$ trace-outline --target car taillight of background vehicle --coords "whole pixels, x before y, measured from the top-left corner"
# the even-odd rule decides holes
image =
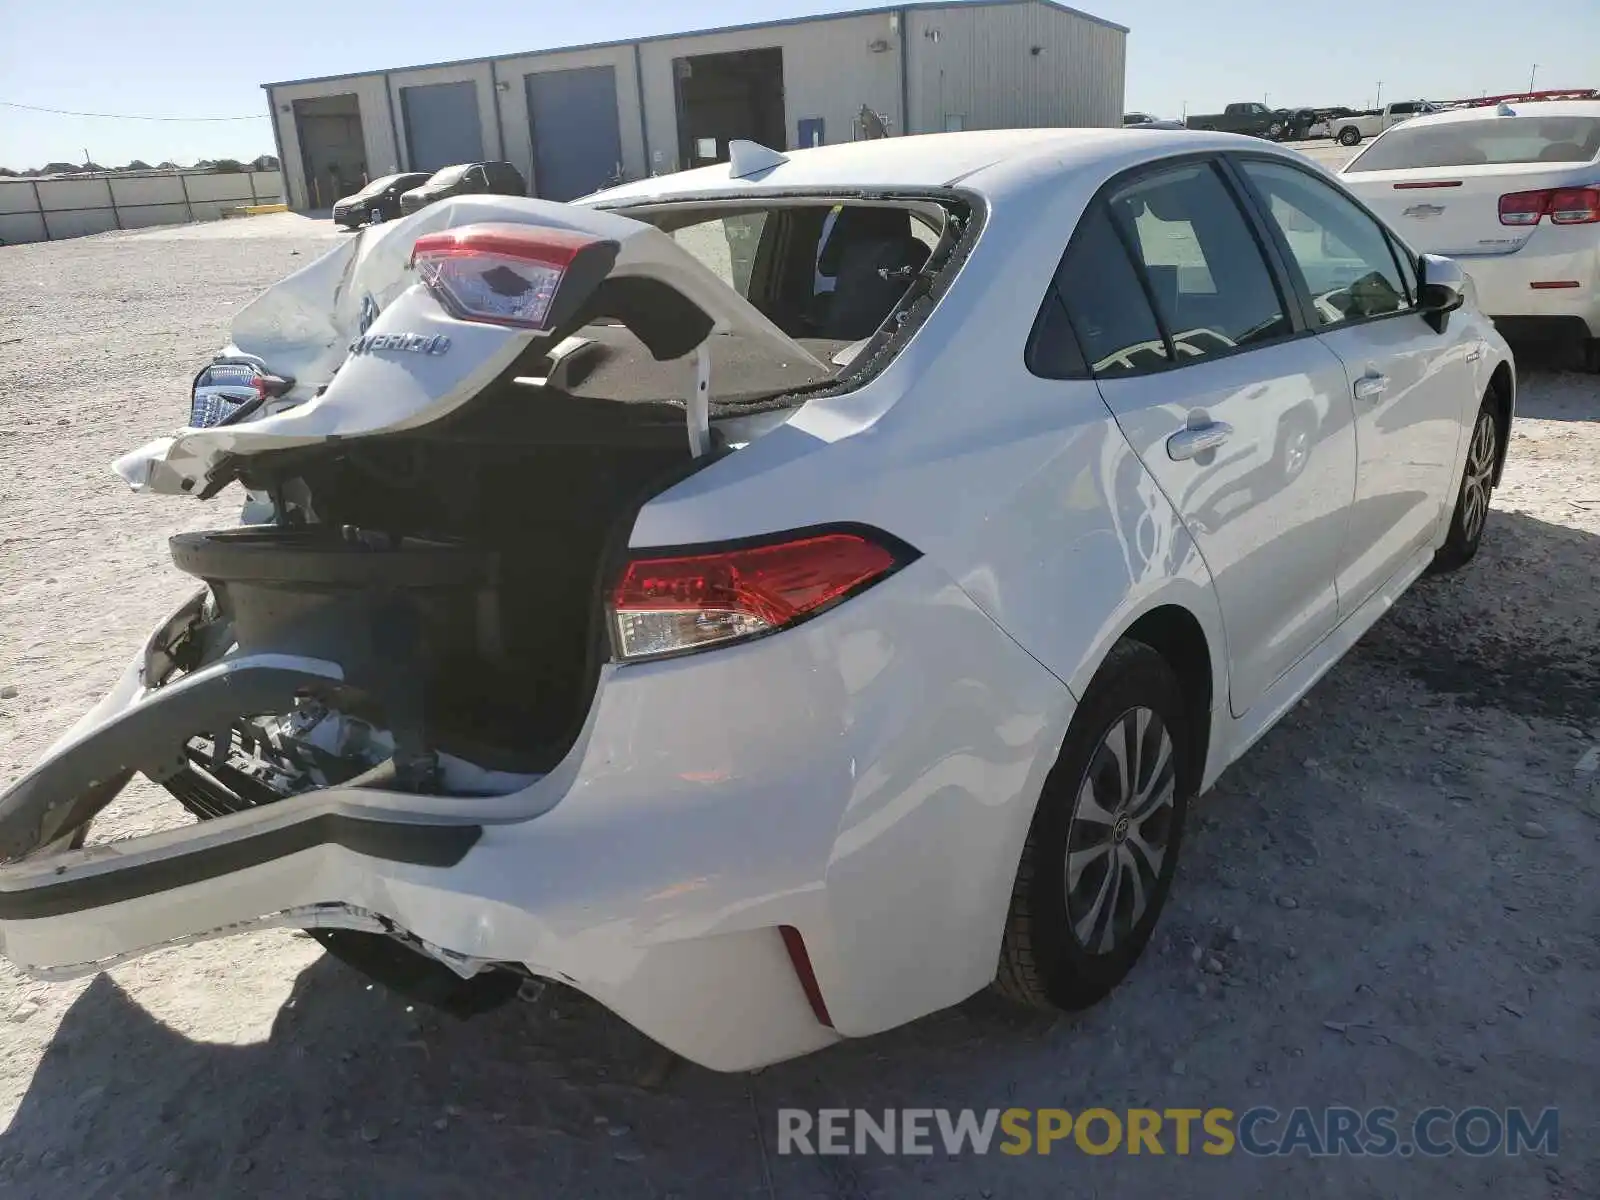
[[[465,226],[420,236],[414,244],[411,265],[449,313],[458,319],[538,330],[547,330],[568,306],[559,302],[564,293],[581,298],[609,271],[618,250],[617,243],[564,229],[536,225],[482,224]]]
[[[1499,219],[1502,224],[1517,226],[1536,226],[1547,214],[1553,224],[1562,225],[1600,223],[1600,186],[1591,186],[1518,192],[1502,195],[1499,200]]]
[[[654,658],[750,639],[790,627],[823,612],[883,580],[915,558],[915,551],[875,531],[849,529],[780,535],[770,541],[696,553],[640,557],[629,561],[611,593],[609,605],[617,659],[627,661]]]

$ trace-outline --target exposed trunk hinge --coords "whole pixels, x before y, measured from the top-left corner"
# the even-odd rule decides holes
[[[709,419],[709,390],[711,359],[708,342],[702,342],[696,351],[695,376],[694,388],[686,403],[686,423],[692,457],[699,458],[709,452],[711,443]]]

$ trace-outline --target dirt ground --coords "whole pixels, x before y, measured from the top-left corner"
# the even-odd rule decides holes
[[[1148,957],[1110,1002],[1069,1020],[1021,1016],[984,997],[906,1028],[751,1075],[722,1076],[684,1065],[662,1081],[647,1041],[581,997],[555,990],[466,1025],[406,1007],[295,936],[275,932],[160,953],[82,983],[37,984],[0,965],[0,1194],[13,1198],[594,1196],[599,1197],[1209,1197],[1214,1196],[1551,1198],[1600,1196],[1600,785],[1578,765],[1600,739],[1600,380],[1526,363],[1514,443],[1480,559],[1462,575],[1424,581],[1200,804],[1169,909]],[[190,589],[168,560],[169,533],[233,520],[232,505],[133,496],[108,472],[108,461],[180,420],[191,376],[242,301],[332,244],[327,225],[289,217],[0,249],[0,786],[16,777],[111,681],[152,624]],[[1332,1160],[1110,1156],[800,1159],[775,1154],[778,1107],[1249,1106],[1560,1107],[1562,1144],[1556,1157]],[[172,820],[172,803],[150,786],[135,786],[96,827],[96,837],[127,837]]]

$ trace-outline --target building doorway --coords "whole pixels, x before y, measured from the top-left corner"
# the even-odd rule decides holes
[[[674,60],[679,138],[679,160],[683,167],[690,168],[728,159],[728,141],[747,138],[779,151],[787,148],[782,49],[777,47],[760,49],[682,57]]]
[[[296,100],[293,104],[295,123],[298,131],[306,193],[304,207],[314,209],[329,208],[339,199],[360,190],[368,180],[364,136],[358,99],[354,92],[337,95]]]

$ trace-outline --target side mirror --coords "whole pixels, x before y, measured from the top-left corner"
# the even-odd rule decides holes
[[[1449,314],[1463,305],[1467,286],[1466,276],[1456,261],[1448,257],[1434,254],[1422,254],[1419,266],[1419,291],[1418,308],[1428,322],[1441,334],[1446,330]]]

